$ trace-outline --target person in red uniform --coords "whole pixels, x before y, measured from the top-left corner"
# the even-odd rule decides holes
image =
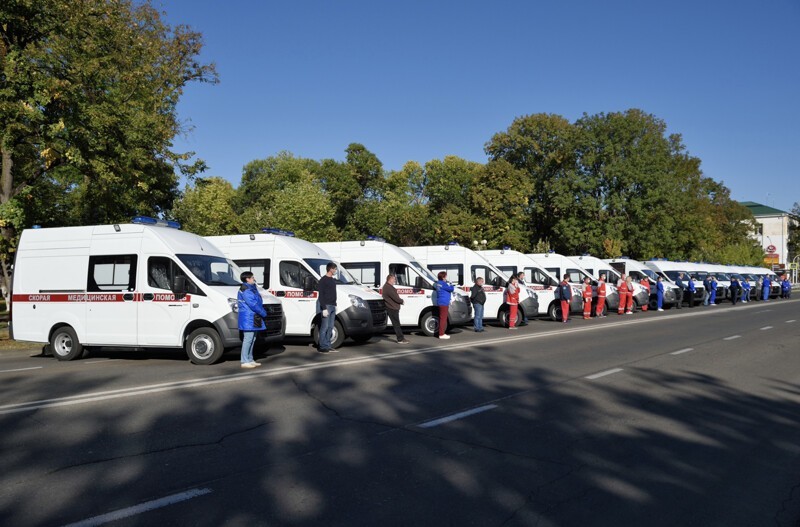
[[[606,297],[606,275],[601,273],[597,288],[598,300],[596,310],[596,317],[600,318],[605,316],[603,313],[605,305]]]
[[[509,306],[509,329],[514,330],[518,329],[516,326],[516,321],[518,313],[519,295],[519,289],[520,287],[516,276],[511,276],[506,293],[506,301]]]
[[[645,302],[641,307],[642,311],[647,311],[649,306],[649,301],[651,290],[649,281],[647,277],[643,277],[640,281],[640,285],[644,288],[647,294],[647,298]]]
[[[628,286],[626,280],[626,275],[623,274],[617,284],[619,297],[618,315],[624,315],[626,311],[626,308],[629,296],[628,295]]]
[[[585,277],[584,281],[582,293],[583,305],[583,319],[590,319],[591,315],[592,299],[592,287],[591,282],[589,277]]]

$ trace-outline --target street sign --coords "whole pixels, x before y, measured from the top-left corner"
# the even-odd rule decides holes
[[[772,245],[768,245],[766,249],[768,253],[773,254],[771,253],[775,253],[777,249],[776,246]]]

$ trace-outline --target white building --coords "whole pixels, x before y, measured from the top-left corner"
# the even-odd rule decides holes
[[[755,236],[764,249],[764,263],[769,269],[778,266],[782,268],[787,265],[790,216],[787,212],[754,202],[740,202],[752,212],[759,229]]]

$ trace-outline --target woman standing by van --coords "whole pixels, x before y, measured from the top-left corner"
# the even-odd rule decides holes
[[[238,328],[243,335],[241,353],[241,368],[254,368],[262,365],[253,359],[253,350],[255,342],[256,332],[266,330],[264,319],[267,315],[252,272],[247,271],[242,273],[240,277],[242,282],[237,296],[238,306]]]
[[[439,339],[449,339],[451,336],[444,334],[447,327],[448,314],[451,297],[451,295],[454,291],[454,286],[450,285],[446,280],[448,274],[444,271],[440,271],[437,276],[438,280],[435,284],[436,292],[437,292],[436,303],[439,313]]]

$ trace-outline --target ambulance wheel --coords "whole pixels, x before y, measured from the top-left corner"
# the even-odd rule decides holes
[[[422,331],[426,336],[431,337],[438,335],[439,323],[439,318],[434,316],[432,311],[427,311],[421,318],[420,323],[420,327]]]
[[[341,323],[336,319],[333,329],[331,339],[331,344],[332,348],[337,349],[342,345],[345,339],[345,334],[342,327]],[[314,325],[312,333],[312,338],[316,346],[319,346],[320,339],[319,338],[319,325]]]
[[[62,361],[68,361],[80,358],[83,354],[84,348],[80,343],[74,330],[69,326],[62,326],[55,330],[52,335],[50,341],[50,351],[57,360]]]
[[[639,300],[633,299],[632,304],[632,311],[635,312],[640,308],[638,301]]]
[[[556,321],[561,321],[561,309],[557,302],[552,302],[548,308],[548,315],[551,320]]]
[[[509,325],[510,315],[509,310],[504,309],[500,313],[500,321],[502,326],[507,328]],[[519,328],[522,323],[522,319],[523,320],[521,312],[518,310],[517,312],[515,326]]]
[[[187,338],[185,344],[185,349],[191,362],[198,365],[208,365],[216,363],[222,356],[224,352],[224,347],[217,331],[211,328],[201,327],[191,332]]]
[[[649,302],[649,308],[652,310],[657,310],[658,306],[657,301],[657,299],[651,299]]]

